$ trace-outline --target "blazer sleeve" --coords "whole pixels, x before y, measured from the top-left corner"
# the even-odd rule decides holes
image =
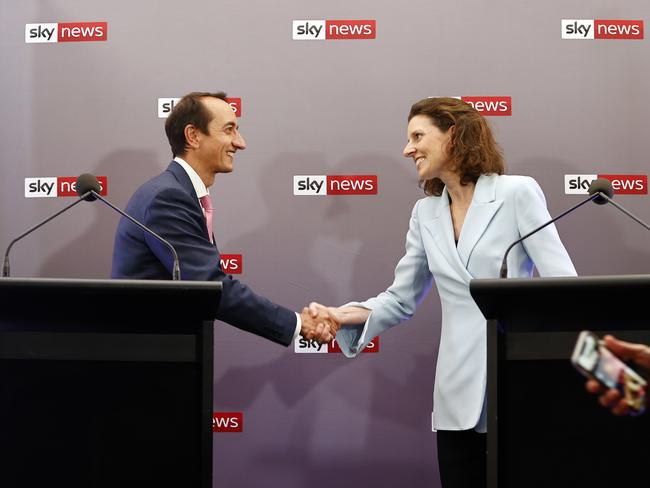
[[[354,357],[363,350],[372,339],[389,328],[411,318],[415,312],[418,305],[432,285],[432,276],[429,268],[426,254],[420,232],[420,224],[418,220],[418,207],[421,201],[418,201],[413,209],[406,238],[405,253],[396,266],[395,271],[394,281],[388,289],[377,296],[363,302],[351,302],[345,305],[367,308],[372,310],[365,324],[361,324],[354,326],[345,326],[340,329],[335,337],[343,353],[348,357]]]
[[[570,257],[561,241],[555,225],[551,224],[534,235],[523,241],[522,245],[536,267],[540,276],[577,276],[576,271]],[[523,236],[552,219],[547,209],[546,201],[542,190],[537,182],[532,177],[523,177],[523,184],[517,186],[515,197],[515,208],[517,224],[520,235]]]
[[[172,244],[178,253],[182,280],[222,281],[223,287],[217,318],[243,330],[250,332],[285,346],[291,343],[297,323],[296,313],[254,293],[248,286],[222,271],[220,267],[220,258],[218,250],[207,238],[203,217],[200,211],[195,211],[187,193],[175,188],[168,188],[161,191],[155,196],[145,212],[145,224]],[[152,236],[145,234],[145,240],[148,246],[171,274],[173,260],[167,247]]]

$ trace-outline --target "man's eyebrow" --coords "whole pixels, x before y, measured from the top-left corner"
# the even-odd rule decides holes
[[[226,128],[237,127],[237,124],[234,122],[229,122],[225,124],[224,124],[223,128],[226,129]]]

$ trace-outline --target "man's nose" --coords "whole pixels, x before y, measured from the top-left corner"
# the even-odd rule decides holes
[[[233,144],[236,148],[240,150],[244,150],[246,147],[246,143],[242,135],[238,133],[235,139],[233,140]]]

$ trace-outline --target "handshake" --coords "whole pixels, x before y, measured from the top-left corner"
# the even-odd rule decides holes
[[[300,315],[302,323],[301,328],[300,335],[309,340],[314,340],[320,343],[330,343],[335,337],[337,332],[341,326],[342,318],[338,312],[338,309],[333,307],[327,307],[316,302],[311,302],[308,307],[304,307]]]
[[[357,324],[365,323],[372,310],[356,306],[336,307],[328,307],[316,302],[311,302],[308,307],[304,307],[300,315],[302,322],[300,334],[308,340],[314,340],[320,343],[330,343],[335,337],[337,332],[342,325]]]

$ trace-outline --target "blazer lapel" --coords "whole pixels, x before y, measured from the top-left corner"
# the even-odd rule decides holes
[[[438,249],[449,265],[454,270],[464,279],[468,280],[472,278],[461,261],[455,245],[453,226],[450,213],[447,189],[444,188],[433,220],[423,223],[424,227],[430,232]]]
[[[457,253],[464,268],[467,268],[470,256],[475,246],[486,230],[494,216],[501,206],[504,201],[495,199],[497,175],[486,176],[482,174],[477,182],[472,203],[465,218],[462,229],[457,248]]]

